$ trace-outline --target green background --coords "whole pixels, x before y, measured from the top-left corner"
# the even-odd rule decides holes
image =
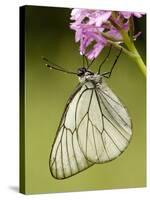
[[[131,116],[133,125],[133,136],[130,144],[124,153],[117,159],[105,164],[97,164],[82,172],[70,178],[63,180],[57,180],[52,177],[49,171],[49,156],[51,148],[62,113],[67,100],[78,83],[78,78],[73,75],[66,74],[47,68],[41,58],[41,56],[47,57],[53,62],[65,67],[65,69],[76,71],[78,67],[82,65],[82,58],[79,54],[79,44],[75,44],[74,33],[69,27],[70,19],[70,9],[26,6],[25,41],[25,68],[26,66],[25,77],[25,138],[25,192],[29,194],[34,193],[61,192],[106,189],[120,188],[139,187],[145,186],[146,178],[146,111],[145,107],[146,103],[146,88],[145,79],[133,61],[127,56],[122,53],[116,65],[111,78],[107,81],[109,85],[126,106]],[[136,27],[144,32],[137,40],[136,44],[145,62],[145,16],[136,22]],[[114,48],[109,59],[103,67],[103,71],[107,71],[111,67],[116,55],[119,52]],[[96,67],[109,49],[105,49],[99,58],[92,67],[92,70],[96,71]]]

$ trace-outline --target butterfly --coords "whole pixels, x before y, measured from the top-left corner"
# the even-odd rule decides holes
[[[113,65],[111,71],[106,73],[100,74],[100,66],[97,74],[93,72],[87,67],[80,67],[77,71],[77,73],[71,72],[67,72],[75,74],[79,77],[79,83],[67,102],[57,130],[50,155],[49,164],[50,171],[53,177],[57,179],[64,179],[72,176],[96,164],[108,162],[118,157],[127,147],[131,139],[132,133],[132,128],[131,119],[126,108],[119,99],[108,86],[103,78],[109,78],[116,62],[120,54],[119,54]],[[47,66],[64,72],[64,69],[57,65],[60,68],[51,67],[48,63]]]

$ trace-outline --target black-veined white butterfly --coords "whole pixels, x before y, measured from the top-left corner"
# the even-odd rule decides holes
[[[91,66],[78,68],[77,73],[71,72],[66,73],[77,74],[80,82],[71,96],[70,96],[63,113],[52,148],[50,155],[49,165],[52,176],[57,179],[64,179],[72,176],[80,172],[97,163],[104,163],[112,160],[118,157],[127,147],[130,141],[132,133],[131,121],[127,110],[116,95],[112,91],[107,85],[103,79],[110,76],[116,62],[121,52],[121,50],[112,67],[110,72],[100,74],[100,69],[107,57],[104,60],[99,67],[98,73],[94,73],[88,69]],[[58,70],[66,72],[64,69],[56,64],[47,64],[48,67]],[[46,62],[49,60],[44,58]],[[110,49],[108,54],[110,54]]]

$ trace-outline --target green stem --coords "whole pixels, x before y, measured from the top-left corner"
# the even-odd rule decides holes
[[[133,59],[137,64],[139,68],[146,78],[146,67],[140,55],[135,46],[132,38],[131,37],[133,36],[129,37],[128,32],[127,32],[123,29],[115,22],[113,17],[109,19],[111,20],[110,21],[113,26],[117,29],[118,29],[123,38],[124,42],[128,49],[127,53],[128,53],[129,56],[131,52],[134,56],[135,57],[131,56]],[[130,30],[132,33],[133,29],[132,31],[130,26]],[[133,25],[134,24],[130,25],[133,26]]]
[[[130,38],[127,32],[123,30],[120,31],[124,39],[124,43],[125,43],[129,51],[135,55],[137,56],[131,58],[133,58],[133,59],[137,64],[139,68],[145,77],[146,77],[146,67],[141,57],[134,44],[134,43]]]
[[[107,42],[111,44],[117,48],[119,49],[123,49],[121,50],[130,57],[133,58],[138,56],[128,50],[122,46],[111,40],[107,39]]]
[[[123,49],[121,50],[126,54],[131,57],[136,57],[138,56],[128,50],[122,46],[118,44],[118,42],[122,42],[124,41],[120,41],[114,40],[114,38],[108,35],[107,34],[107,33],[102,32],[101,35],[105,38],[106,38],[108,43],[112,44],[114,46],[119,49]]]

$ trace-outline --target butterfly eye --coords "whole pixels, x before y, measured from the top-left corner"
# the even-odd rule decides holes
[[[83,68],[79,68],[77,71],[77,75],[80,77],[84,75],[87,70],[85,67],[81,67]]]

